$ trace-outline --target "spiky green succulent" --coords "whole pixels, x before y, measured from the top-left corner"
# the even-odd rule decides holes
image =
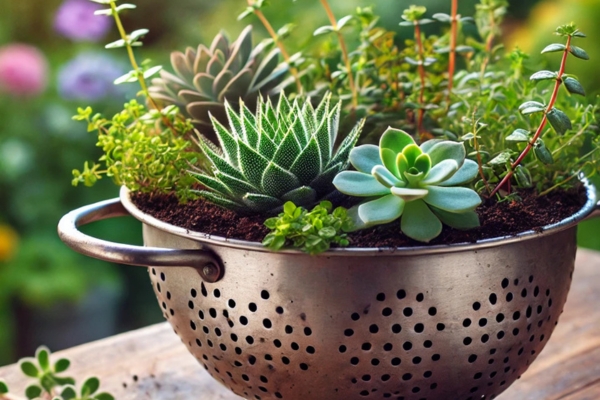
[[[467,158],[463,143],[439,140],[430,140],[419,147],[408,134],[400,130],[390,128],[381,137],[379,147],[374,145],[365,145],[354,148],[350,155],[350,161],[357,171],[344,171],[336,176],[333,183],[340,192],[353,196],[368,197],[368,201],[350,210],[356,229],[388,223],[401,217],[401,232],[418,241],[428,242],[439,235],[442,229],[442,223],[458,229],[469,229],[479,225],[479,219],[474,210],[481,202],[479,195],[472,189],[460,186],[471,182],[478,174],[478,164]]]
[[[213,116],[212,120],[220,148],[200,136],[200,147],[212,165],[212,171],[206,172],[200,170],[192,171],[196,178],[206,189],[197,191],[198,195],[215,204],[239,212],[272,214],[280,211],[285,202],[290,201],[299,206],[310,206],[320,199],[334,191],[333,178],[348,166],[349,154],[358,139],[363,123],[359,123],[334,152],[338,131],[341,103],[332,104],[331,95],[326,95],[315,110],[308,100],[300,105],[297,98],[292,104],[283,93],[276,106],[269,100],[259,99],[255,115],[243,102],[239,107],[239,113],[227,102],[225,108],[229,121],[230,131]]]
[[[252,109],[256,106],[257,99],[262,96],[270,96],[278,94],[285,85],[288,69],[287,64],[280,62],[280,51],[276,48],[272,49],[265,41],[253,48],[252,37],[252,26],[247,26],[232,44],[223,33],[216,35],[209,49],[201,44],[197,49],[189,48],[184,53],[176,51],[171,54],[171,63],[175,74],[162,70],[160,78],[153,79],[150,91],[152,96],[166,105],[174,104],[186,112],[203,134],[212,137],[212,132],[209,114],[224,124],[227,120],[224,104],[226,100],[236,105],[240,100]]]

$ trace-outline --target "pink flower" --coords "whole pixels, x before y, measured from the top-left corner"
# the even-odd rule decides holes
[[[41,94],[47,86],[47,79],[48,65],[45,57],[40,50],[32,46],[24,44],[10,44],[0,48],[0,92],[7,93],[16,96],[33,96]]]

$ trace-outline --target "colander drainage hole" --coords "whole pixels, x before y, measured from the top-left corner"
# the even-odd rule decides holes
[[[236,303],[235,300],[231,299],[229,300],[228,301],[228,305],[230,308],[234,308],[236,307]]]
[[[463,327],[468,327],[470,326],[472,322],[471,319],[467,318],[464,320],[463,321]]]
[[[359,314],[355,312],[356,313],[351,314],[351,319],[354,321],[358,321],[360,319],[360,315]]]
[[[220,298],[221,294],[220,290],[219,289],[215,289],[213,292],[214,297],[216,298]]]
[[[249,303],[248,308],[251,312],[256,312],[257,310],[257,305],[254,303]]]
[[[209,296],[208,295],[208,293],[204,284],[205,283],[201,283],[201,294],[205,297]]]
[[[268,291],[266,290],[262,290],[261,293],[261,298],[265,300],[268,300],[270,297],[270,295]]]
[[[210,308],[209,311],[210,316],[213,318],[217,318],[217,314],[216,309],[212,308]]]
[[[275,310],[277,314],[281,314],[280,315],[284,313],[284,309],[280,306],[277,306]]]
[[[289,325],[288,324],[285,328],[285,333],[288,334],[292,334],[293,332],[293,327]]]

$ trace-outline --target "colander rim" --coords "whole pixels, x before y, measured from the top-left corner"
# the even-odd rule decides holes
[[[399,256],[413,256],[423,254],[432,254],[451,253],[465,251],[471,251],[500,246],[527,240],[532,240],[557,233],[575,226],[590,215],[597,206],[597,198],[595,186],[582,176],[580,180],[583,184],[586,191],[587,200],[583,207],[576,213],[556,223],[550,224],[535,230],[530,230],[513,235],[486,239],[474,242],[440,245],[405,247],[360,248],[356,247],[336,248],[331,249],[313,257],[358,256],[392,255]],[[208,245],[228,247],[243,250],[263,252],[268,253],[272,251],[265,247],[261,243],[229,238],[190,230],[160,220],[140,210],[131,199],[131,191],[123,185],[120,190],[120,199],[122,204],[131,215],[142,223],[171,234]],[[298,250],[282,250],[277,253],[297,255],[307,255]]]

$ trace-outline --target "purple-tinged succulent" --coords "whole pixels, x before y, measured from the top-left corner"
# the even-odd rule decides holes
[[[62,67],[58,75],[58,91],[63,98],[70,100],[98,101],[110,96],[117,96],[123,94],[121,90],[113,84],[114,80],[126,72],[124,66],[111,57],[101,53],[85,52],[80,54]]]
[[[111,28],[112,20],[106,17],[94,15],[94,12],[102,8],[100,4],[94,3],[87,0],[65,0],[61,5],[55,14],[54,25],[55,30],[62,35],[74,41],[86,41],[97,42],[104,38]]]
[[[48,66],[47,61],[43,53],[35,47],[24,44],[10,44],[0,48],[0,93],[6,93],[11,95],[23,97],[34,96],[41,94],[45,90],[47,83],[47,76]]]

